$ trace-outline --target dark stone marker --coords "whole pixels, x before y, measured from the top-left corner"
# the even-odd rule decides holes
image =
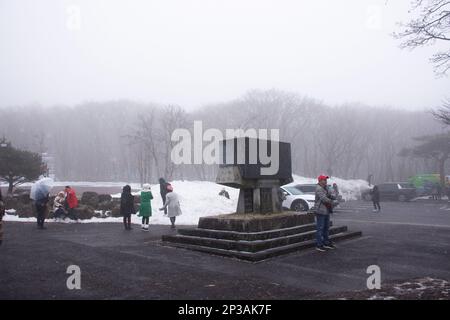
[[[236,213],[252,213],[267,214],[281,211],[282,206],[278,194],[279,186],[289,183],[293,181],[291,163],[291,148],[289,143],[251,138],[246,137],[221,141],[221,163],[216,181],[218,183],[226,186],[240,189],[237,209]],[[275,173],[268,175],[263,172],[264,168],[270,167],[272,165],[278,169]],[[270,156],[272,162],[265,165],[260,156]]]

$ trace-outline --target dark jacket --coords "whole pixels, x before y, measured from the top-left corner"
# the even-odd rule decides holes
[[[168,192],[167,187],[169,185],[171,185],[167,182],[166,182],[164,178],[160,178],[159,180],[160,188],[160,193],[162,198],[165,199],[166,196]]]
[[[1,222],[3,215],[4,217],[5,211],[5,205],[4,205],[2,196],[1,189],[0,190],[0,220]]]
[[[36,208],[37,207],[45,207],[49,201],[49,194],[47,194],[45,198],[41,198],[35,201]]]
[[[380,194],[377,186],[374,186],[374,187],[371,192],[372,200],[372,201],[377,202],[381,201],[380,200]]]
[[[134,196],[131,193],[131,187],[127,185],[123,189],[121,196],[120,212],[122,216],[130,216],[131,214],[135,214]]]

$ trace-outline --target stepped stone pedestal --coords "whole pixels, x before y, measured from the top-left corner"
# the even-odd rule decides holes
[[[200,218],[198,228],[186,228],[178,229],[178,235],[163,235],[163,244],[202,252],[230,257],[255,262],[263,260],[280,255],[304,249],[310,248],[315,246],[316,229],[314,216],[310,214],[304,214],[293,212],[284,212],[268,215],[248,215],[234,214]],[[361,232],[349,232],[346,226],[336,227],[330,226],[330,237],[334,242],[355,237],[361,236]]]
[[[199,218],[198,228],[186,228],[178,229],[178,234],[162,236],[163,244],[167,245],[256,262],[279,255],[315,246],[316,227],[314,215],[305,213],[287,212],[282,211],[282,199],[279,186],[292,182],[291,157],[290,144],[281,142],[246,138],[235,139],[222,141],[221,156],[223,162],[220,166],[216,182],[223,185],[240,189],[236,213],[232,214]],[[330,226],[330,240],[335,241],[361,236],[361,232],[349,232],[346,226],[338,227]],[[264,174],[267,167],[266,161],[261,161],[261,149],[270,152],[272,164],[280,168],[276,173],[270,175]]]

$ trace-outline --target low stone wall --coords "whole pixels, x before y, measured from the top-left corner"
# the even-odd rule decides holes
[[[209,229],[242,232],[259,232],[269,230],[279,229],[292,227],[305,224],[314,223],[314,215],[310,214],[303,214],[291,212],[286,212],[282,213],[277,213],[264,215],[262,214],[235,214],[205,217],[200,218],[199,221],[198,228],[203,229]]]
[[[120,199],[113,198],[108,194],[96,194],[98,193],[88,191],[83,193],[79,199],[79,203],[78,207],[74,209],[75,216],[82,220],[90,219],[94,217],[100,218],[115,217],[120,217]],[[29,198],[29,192],[21,192],[5,198],[5,205],[7,210],[14,209],[15,211],[14,215],[24,218],[36,217],[34,201]],[[53,196],[49,198],[48,207],[48,211],[47,218],[53,218],[53,204],[55,197]],[[135,203],[137,208],[139,207],[140,197],[135,197]]]

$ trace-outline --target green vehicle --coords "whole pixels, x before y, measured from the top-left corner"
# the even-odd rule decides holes
[[[421,174],[410,177],[408,181],[414,185],[417,189],[418,196],[419,195],[427,195],[431,194],[432,189],[435,185],[440,183],[440,175],[438,174]]]

